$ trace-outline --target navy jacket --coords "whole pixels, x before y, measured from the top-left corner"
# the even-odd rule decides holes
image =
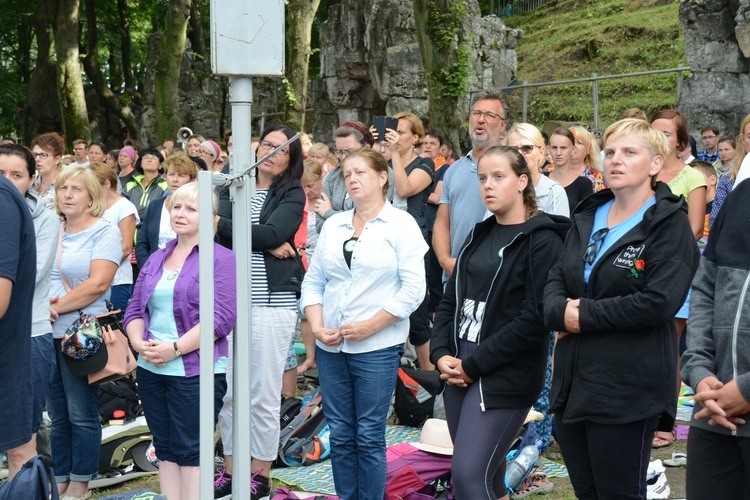
[[[138,268],[141,269],[148,259],[148,257],[158,249],[159,230],[161,217],[161,212],[167,197],[163,197],[150,202],[137,233],[135,251]]]

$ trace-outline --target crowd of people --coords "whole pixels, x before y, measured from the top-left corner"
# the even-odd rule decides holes
[[[385,427],[397,374],[405,348],[412,345],[420,370],[437,370],[444,383],[445,414],[453,444],[452,488],[458,499],[506,499],[505,458],[532,407],[545,417],[532,425],[540,453],[557,439],[577,498],[645,498],[650,451],[674,443],[677,400],[682,378],[696,393],[688,447],[687,498],[741,498],[750,488],[746,462],[746,414],[750,412],[750,359],[744,315],[750,273],[745,178],[750,176],[750,114],[739,124],[737,136],[707,124],[701,131],[702,151],[692,150],[688,119],[677,109],[663,109],[649,118],[636,108],[602,132],[580,125],[543,132],[531,123],[510,123],[510,107],[501,93],[487,89],[474,94],[468,118],[471,149],[465,156],[412,112],[398,112],[385,132],[358,121],[346,121],[335,131],[333,148],[302,135],[281,123],[270,126],[252,143],[260,162],[249,215],[235,213],[228,188],[217,188],[213,196],[215,291],[214,332],[200,332],[198,285],[198,171],[229,172],[232,133],[217,141],[194,134],[180,148],[173,140],[149,149],[129,140],[118,150],[76,139],[67,162],[65,139],[55,132],[41,134],[28,145],[0,144],[0,202],[7,212],[0,220],[0,329],[15,348],[1,354],[0,377],[7,387],[0,399],[0,422],[7,424],[0,446],[7,453],[10,479],[36,452],[36,437],[45,407],[51,419],[51,449],[58,491],[64,500],[89,499],[89,483],[98,473],[101,436],[97,388],[77,372],[62,350],[65,332],[81,313],[104,314],[108,303],[124,312],[124,328],[138,359],[136,378],[159,465],[161,492],[171,499],[197,498],[199,478],[199,335],[213,335],[216,420],[221,434],[225,464],[215,480],[215,499],[232,493],[232,426],[235,418],[250,425],[252,499],[266,498],[271,490],[270,470],[278,452],[281,400],[295,395],[297,374],[317,367],[329,431],[335,490],[343,500],[382,499],[386,479]],[[252,229],[252,318],[251,415],[233,415],[232,332],[238,318],[232,224],[249,223]],[[308,353],[299,367],[293,345],[298,328]]]

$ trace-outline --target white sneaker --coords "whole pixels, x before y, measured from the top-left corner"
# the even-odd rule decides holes
[[[664,466],[660,460],[655,460],[649,464],[647,475],[647,499],[652,500],[668,499],[670,495],[671,491],[665,472]]]

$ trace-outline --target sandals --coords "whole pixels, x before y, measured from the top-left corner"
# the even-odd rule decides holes
[[[670,459],[663,460],[663,465],[670,467],[675,467],[686,466],[687,462],[687,456],[685,453],[677,452],[672,452],[672,458]]]
[[[520,486],[517,492],[512,493],[511,498],[516,499],[521,499],[536,494],[546,494],[552,492],[554,489],[554,484],[549,481],[545,472],[537,470],[537,471],[532,472]]]
[[[662,431],[658,431],[656,432],[652,441],[652,449],[655,449],[667,447],[673,445],[676,438],[676,433],[674,429],[671,433],[669,433]]]

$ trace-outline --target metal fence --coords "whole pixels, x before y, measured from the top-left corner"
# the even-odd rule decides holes
[[[599,114],[599,87],[598,82],[602,80],[618,79],[658,74],[671,73],[677,72],[678,75],[676,85],[676,102],[679,102],[680,96],[682,89],[683,73],[690,70],[690,68],[681,66],[677,68],[611,75],[606,75],[600,76],[595,73],[590,77],[584,78],[537,83],[528,83],[524,80],[521,84],[515,85],[509,85],[501,89],[504,93],[522,88],[523,98],[523,122],[527,122],[528,112],[528,89],[532,88],[583,83],[588,82],[592,82],[592,96],[594,116],[594,127],[598,129],[600,125]]]
[[[491,0],[491,12],[503,18],[507,18],[515,15],[533,10],[553,1],[551,0],[496,0]]]

